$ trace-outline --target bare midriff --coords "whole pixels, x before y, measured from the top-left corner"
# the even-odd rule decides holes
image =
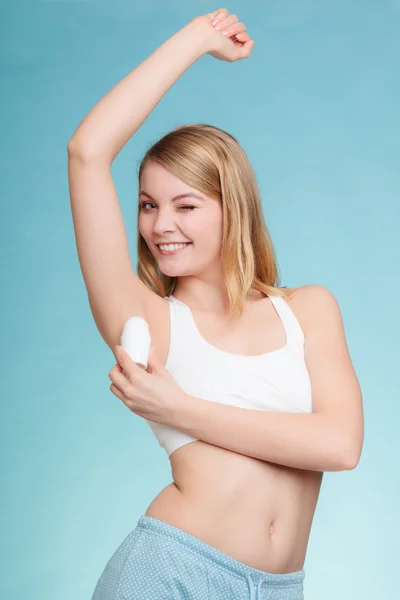
[[[170,457],[173,482],[164,488],[149,505],[145,514],[168,523],[185,531],[224,553],[249,566],[272,573],[291,573],[301,570],[304,565],[309,536],[324,472],[297,469],[247,456],[200,440],[179,447]],[[262,299],[257,308],[253,303],[251,313],[244,312],[242,331],[244,335],[251,336],[253,347],[250,354],[258,352],[265,337],[259,326],[259,322],[264,322],[266,327],[278,320],[278,327],[283,328],[272,306]],[[169,346],[169,309],[167,301],[158,299],[150,312],[151,334],[162,363],[166,364]],[[206,339],[211,341],[215,331],[215,323],[196,312],[196,318]],[[270,341],[278,348],[282,343],[282,331],[277,330],[281,340]]]
[[[301,570],[304,565],[310,531],[323,476],[322,472],[301,470],[264,461],[244,455],[198,440],[177,449],[170,457],[173,481],[160,492],[149,506],[145,514],[175,526],[198,538],[222,552],[254,568],[273,573],[289,573]]]

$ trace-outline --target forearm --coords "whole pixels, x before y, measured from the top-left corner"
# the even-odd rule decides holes
[[[85,117],[76,130],[68,145],[69,151],[75,150],[84,155],[104,158],[111,164],[125,144],[139,128],[161,99],[177,79],[199,58],[207,52],[207,36],[202,26],[191,22],[166,41],[104,96]]]
[[[350,468],[351,458],[344,441],[344,436],[331,420],[318,413],[283,413],[251,410],[209,401],[186,395],[185,401],[181,403],[175,414],[175,427],[198,439],[239,453],[266,461],[300,469],[319,471],[338,471]]]

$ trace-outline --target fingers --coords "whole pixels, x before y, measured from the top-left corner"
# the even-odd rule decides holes
[[[129,397],[129,392],[131,388],[131,382],[127,375],[124,374],[122,367],[117,363],[111,370],[108,375],[108,376],[116,387],[127,397]]]
[[[230,15],[228,10],[224,8],[220,8],[214,15],[213,24],[215,29],[220,31],[224,36],[231,39],[239,52],[239,58],[245,58],[249,56],[254,45],[254,40],[252,40],[246,31],[246,27],[244,23],[238,21],[238,18],[236,14]]]
[[[240,56],[240,58],[246,58],[251,55],[250,54],[254,45],[254,40],[250,39],[250,40],[245,42],[242,46],[243,47],[238,47],[238,52]]]
[[[235,36],[239,41],[244,43],[245,42],[250,40],[251,39],[249,34],[246,32],[242,32],[235,34]]]
[[[214,25],[220,21],[226,18],[229,14],[229,13],[228,9],[224,8],[219,8],[214,14],[214,16],[212,24]]]
[[[216,29],[222,32],[226,30],[232,25],[237,22],[238,22],[238,18],[237,15],[230,15],[225,18],[221,20],[214,25],[215,29]]]
[[[126,404],[130,403],[129,402],[129,398],[126,397],[119,389],[116,385],[112,383],[109,388],[111,392]]]
[[[228,37],[236,36],[240,33],[245,32],[246,28],[245,24],[240,22],[237,22],[221,30],[221,33],[227,36]]]

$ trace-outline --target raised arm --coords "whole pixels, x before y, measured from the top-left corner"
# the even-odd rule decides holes
[[[193,63],[210,49],[207,25],[196,18],[159,47],[141,64],[124,78],[101,99],[81,122],[68,144],[68,174],[71,206],[78,256],[88,295],[90,307],[99,332],[112,350],[119,343],[123,325],[129,317],[137,315],[147,319],[151,327],[151,317],[163,301],[140,280],[132,267],[124,223],[111,173],[111,164],[131,136],[135,133],[170,87]],[[210,20],[210,33],[215,34]]]
[[[94,107],[82,121],[69,142],[68,147],[70,155],[78,155],[86,159],[97,160],[110,165],[126,143],[140,127],[165,94],[185,71],[198,59],[209,51],[210,45],[204,21],[195,18],[165,42],[106,94]],[[212,26],[210,33],[214,33]]]

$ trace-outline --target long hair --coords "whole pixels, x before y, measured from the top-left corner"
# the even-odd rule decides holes
[[[205,124],[189,124],[173,129],[147,150],[140,164],[138,174],[139,188],[144,167],[150,160],[162,165],[185,183],[198,191],[221,201],[223,213],[223,231],[221,247],[221,256],[224,281],[230,307],[234,311],[243,312],[243,301],[251,290],[288,297],[296,288],[279,287],[279,277],[274,247],[263,217],[261,200],[255,174],[243,149],[232,135],[216,127]],[[143,283],[162,298],[174,292],[177,278],[168,276],[160,272],[156,261],[139,230],[139,218],[137,249],[138,253],[137,274]]]

